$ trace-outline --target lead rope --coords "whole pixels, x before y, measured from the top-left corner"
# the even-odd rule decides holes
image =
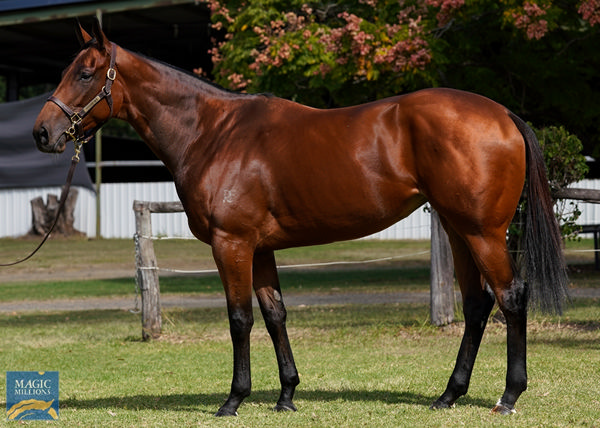
[[[26,257],[10,263],[1,263],[0,267],[5,267],[19,264],[28,260],[37,253],[47,240],[53,231],[64,208],[71,185],[72,180],[74,175],[75,169],[80,160],[79,156],[81,151],[82,143],[81,139],[74,142],[75,146],[75,154],[72,158],[65,185],[62,190],[60,198],[59,205],[55,218],[50,228],[43,239],[33,251]]]

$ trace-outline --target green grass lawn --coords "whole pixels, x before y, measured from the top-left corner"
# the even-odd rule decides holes
[[[288,325],[301,380],[296,396],[297,413],[272,413],[279,389],[275,357],[258,312],[252,338],[253,392],[240,408],[238,418],[216,419],[212,415],[223,402],[229,390],[232,363],[226,311],[222,309],[165,310],[165,330],[162,339],[145,343],[138,339],[139,317],[124,311],[96,311],[10,315],[0,315],[0,364],[7,370],[58,370],[60,374],[60,421],[53,426],[84,426],[135,427],[143,426],[338,427],[373,426],[381,427],[462,426],[476,427],[593,426],[600,424],[600,358],[600,322],[598,318],[598,301],[581,300],[561,319],[537,316],[530,321],[529,352],[529,387],[517,404],[518,413],[510,417],[491,415],[490,410],[502,392],[505,373],[505,330],[503,325],[490,322],[475,369],[469,393],[452,410],[430,411],[427,407],[443,390],[451,372],[461,336],[460,324],[440,329],[428,326],[428,305],[367,305],[290,308]],[[0,397],[5,396],[3,382]]]
[[[596,299],[577,299],[561,318],[533,314],[529,323],[529,388],[517,403],[517,414],[507,418],[489,414],[503,390],[506,365],[505,326],[490,321],[474,372],[469,393],[451,410],[431,412],[428,405],[443,391],[453,366],[462,333],[459,313],[457,323],[441,329],[429,325],[429,305],[405,304],[289,307],[288,327],[301,379],[295,399],[299,412],[279,414],[271,411],[279,392],[276,360],[258,310],[252,337],[253,393],[239,409],[239,418],[217,419],[211,416],[225,400],[231,383],[232,357],[226,309],[163,310],[163,337],[150,342],[140,342],[140,316],[124,311],[88,311],[0,314],[0,363],[4,370],[59,370],[61,382],[60,420],[54,426],[137,427],[141,426],[330,427],[454,427],[600,426],[600,302]],[[340,290],[364,291],[429,290],[428,255],[416,254],[428,249],[428,242],[361,242],[281,251],[278,255],[280,265],[341,260],[360,260],[397,255],[404,257],[373,265],[285,271],[280,274],[284,293],[325,292]],[[133,263],[133,243],[119,240],[82,241],[51,241],[33,264],[16,268],[25,270],[70,269],[75,262],[108,269]],[[98,280],[2,281],[0,299],[11,300],[134,295],[133,278]],[[210,268],[211,262],[208,248],[192,241],[160,241],[156,243],[159,265]],[[217,275],[161,277],[161,293],[223,293]],[[586,252],[567,252],[574,287],[599,287],[600,274],[593,269],[593,254]],[[0,257],[4,259],[22,251],[32,242],[0,239]],[[568,250],[578,251],[593,248],[590,241],[569,244]],[[5,397],[4,382],[0,382],[0,398]]]

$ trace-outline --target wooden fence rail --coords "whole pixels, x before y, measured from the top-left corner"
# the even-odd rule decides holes
[[[181,202],[152,202],[135,200],[133,205],[136,225],[135,245],[136,257],[136,281],[141,294],[142,310],[142,336],[144,340],[160,336],[162,324],[160,309],[160,293],[158,268],[152,240],[152,232],[151,213],[175,213],[184,211]],[[432,211],[431,240],[431,277],[430,281],[431,305],[430,310],[432,323],[438,326],[447,324],[452,322],[454,317],[455,297],[453,279],[453,265],[452,256],[447,236],[440,224],[436,213]],[[600,190],[567,188],[553,191],[553,197],[557,199],[571,199],[594,203],[600,203]]]

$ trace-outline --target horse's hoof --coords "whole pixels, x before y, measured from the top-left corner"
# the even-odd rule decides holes
[[[446,409],[454,407],[454,404],[450,404],[437,400],[433,403],[432,403],[429,409],[431,410],[435,410]]]
[[[233,416],[238,416],[237,410],[221,407],[215,415],[216,417]]]
[[[505,415],[509,415],[517,413],[513,406],[511,406],[498,402],[492,410],[491,412],[496,414]]]
[[[279,412],[284,412],[289,411],[293,412],[297,411],[297,409],[292,403],[286,404],[280,404],[278,403],[273,409],[274,411]]]

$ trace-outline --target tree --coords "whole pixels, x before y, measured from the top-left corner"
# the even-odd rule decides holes
[[[588,154],[600,143],[598,119],[600,108],[596,95],[600,89],[600,57],[596,54],[599,44],[600,0],[586,0],[555,2],[548,0],[493,0],[339,0],[326,3],[295,0],[223,1],[207,0],[212,12],[213,28],[219,39],[212,51],[214,67],[212,74],[218,83],[231,89],[253,92],[268,92],[314,106],[325,107],[355,104],[430,86],[449,86],[478,92],[500,102],[539,126],[561,124],[582,137]]]
[[[218,1],[210,1],[215,30],[226,30],[225,40],[213,49],[214,75],[217,82],[231,89],[274,92],[278,95],[316,106],[346,105],[375,99],[435,84],[429,65],[432,59],[435,41],[429,31],[438,25],[436,18],[425,20],[435,0],[407,1],[402,7],[398,1],[342,0],[336,3],[313,4],[295,0],[281,1],[258,0],[246,5],[242,2],[227,2],[227,8]]]

